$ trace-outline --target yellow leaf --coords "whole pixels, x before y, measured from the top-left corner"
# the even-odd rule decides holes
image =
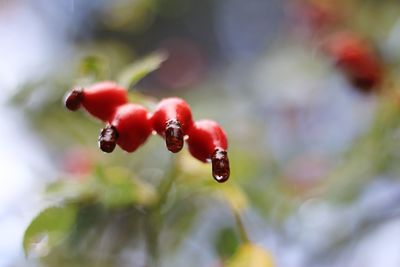
[[[225,201],[229,202],[228,203],[231,207],[236,213],[240,213],[242,210],[246,208],[247,204],[247,200],[246,196],[243,192],[240,187],[237,186],[232,183],[228,183],[223,185],[219,185],[219,187],[221,194]]]
[[[138,187],[136,199],[137,197],[137,202],[145,206],[149,206],[154,204],[156,202],[157,198],[157,194],[155,188],[150,184],[138,179],[134,179],[133,182],[137,189]]]
[[[253,244],[243,244],[239,249],[233,257],[231,258],[226,266],[229,267],[274,267],[273,259],[269,252],[262,248]]]
[[[188,151],[182,151],[180,156],[179,159],[179,167],[184,177],[184,181],[192,180],[195,181],[202,181],[200,180],[207,181],[208,179],[212,179],[211,172],[211,166],[196,159],[191,156]]]

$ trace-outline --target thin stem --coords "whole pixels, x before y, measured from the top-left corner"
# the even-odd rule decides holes
[[[247,232],[245,228],[242,220],[239,213],[235,211],[233,211],[233,214],[235,219],[236,225],[238,229],[239,233],[239,235],[243,243],[249,243],[250,241],[249,237],[248,236]]]
[[[146,266],[150,267],[154,267],[158,266],[159,250],[158,246],[159,224],[157,219],[152,212],[146,216],[145,219],[144,223],[145,237],[147,253],[147,262]]]
[[[163,217],[161,213],[161,209],[167,198],[178,173],[178,166],[177,162],[174,158],[171,163],[171,167],[166,177],[162,180],[157,189],[159,197],[157,202],[153,206],[148,209],[148,213],[146,217],[144,222],[145,234],[147,253],[149,257],[147,259],[147,267],[154,267],[158,266],[159,262],[159,253],[158,238],[162,228],[163,224]]]
[[[162,180],[158,187],[158,193],[159,197],[154,207],[154,209],[159,209],[165,202],[171,189],[174,182],[178,174],[179,169],[178,167],[177,160],[174,158],[171,163],[171,168],[170,168],[168,173],[163,181]]]

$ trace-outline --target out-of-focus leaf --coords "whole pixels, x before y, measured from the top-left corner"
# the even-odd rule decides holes
[[[149,184],[137,178],[127,169],[119,167],[102,167],[98,166],[95,176],[87,177],[83,180],[70,180],[66,179],[58,181],[49,185],[46,190],[47,195],[61,201],[69,201],[83,203],[88,203],[99,202],[108,208],[119,208],[137,204],[145,206],[152,205],[157,199],[155,188]]]
[[[66,179],[57,181],[48,185],[46,189],[46,194],[51,197],[55,197],[64,200],[72,200],[77,201],[81,200],[92,199],[96,197],[96,192],[92,182],[88,179],[83,181],[73,180],[68,180]]]
[[[186,151],[181,151],[181,155],[180,153],[178,160],[179,168],[182,174],[182,183],[187,183],[203,181],[208,181],[210,177],[211,174],[210,169],[210,165],[202,162],[196,159],[190,155],[188,151],[184,150]]]
[[[219,255],[223,258],[228,258],[232,256],[236,251],[239,245],[239,239],[237,233],[231,228],[224,228],[217,234],[214,245],[215,249]]]
[[[104,222],[106,218],[104,214],[107,214],[105,209],[97,203],[93,204],[89,204],[79,205],[74,226],[71,232],[71,236],[68,239],[69,243],[67,244],[73,249],[79,250],[87,244],[87,239],[90,238],[90,231],[95,232],[97,236],[100,232],[95,228],[100,228],[101,224],[100,222]]]
[[[60,207],[51,207],[44,210],[35,218],[33,220],[24,233],[23,244],[25,255],[34,254],[39,257],[45,257],[51,249],[65,239],[69,234],[76,219],[77,209],[72,206],[62,206]]]
[[[231,258],[226,266],[229,267],[273,267],[274,265],[272,257],[266,250],[260,247],[253,244],[243,244],[239,249],[235,255]]]
[[[200,207],[196,201],[196,197],[192,196],[189,198],[182,196],[177,195],[176,191],[173,197],[172,194],[166,199],[167,203],[164,205],[170,207],[161,211],[165,214],[165,227],[166,231],[164,232],[170,241],[168,244],[168,248],[172,250],[177,249],[181,243],[189,234],[195,224],[197,218],[199,213]]]
[[[145,95],[137,91],[129,91],[128,98],[130,103],[131,102],[132,102],[143,105],[144,106],[148,109],[150,110],[154,110],[158,102],[159,101],[155,98],[147,95]]]
[[[87,56],[83,58],[80,62],[79,67],[79,73],[84,77],[91,77],[92,79],[99,80],[105,79],[109,76],[108,73],[108,65],[105,60],[105,59],[98,56],[96,56],[90,55],[92,56]]]
[[[97,178],[98,194],[99,200],[107,207],[112,208],[116,208],[134,204],[149,205],[156,201],[156,196],[154,188],[133,176],[127,169],[121,168],[106,168],[102,174]]]
[[[136,195],[136,191],[132,184],[126,181],[122,181],[114,183],[107,188],[104,188],[102,196],[100,196],[100,200],[106,207],[111,208],[116,208],[128,205],[134,203]]]
[[[137,1],[120,1],[113,3],[104,16],[102,16],[102,21],[106,27],[116,31],[141,32],[147,29],[151,25],[154,20],[155,15],[154,8],[154,2],[146,0],[141,0]]]
[[[27,82],[20,87],[12,97],[10,102],[18,106],[25,106],[27,101],[28,101],[32,94],[38,87],[44,83],[42,80],[38,80],[40,81],[31,81]]]
[[[128,88],[134,85],[147,75],[153,71],[159,68],[162,62],[166,60],[167,57],[165,53],[160,52],[156,52],[149,55],[129,65],[124,69],[120,73],[118,80],[119,84],[127,88]]]
[[[136,203],[147,206],[151,205],[155,203],[157,199],[157,194],[155,188],[149,184],[142,181],[138,179],[133,179],[132,181],[135,187],[137,188]]]
[[[247,207],[248,203],[246,195],[244,193],[241,188],[232,183],[228,183],[221,187],[219,187],[221,194],[224,200],[228,202],[228,203],[235,212],[239,213],[244,209]]]

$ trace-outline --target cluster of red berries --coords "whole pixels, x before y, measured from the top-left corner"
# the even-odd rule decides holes
[[[380,59],[371,46],[364,40],[359,37],[355,34],[346,32],[341,32],[333,35],[328,38],[325,44],[324,49],[327,54],[334,59],[337,66],[344,71],[355,88],[365,92],[370,92],[379,87],[383,79],[383,65]]]
[[[203,162],[211,162],[213,176],[217,182],[224,182],[229,178],[230,172],[229,161],[227,153],[227,139],[223,130],[215,121],[207,120],[193,121],[190,106],[181,98],[166,98],[159,102],[153,113],[149,113],[146,108],[141,105],[128,102],[127,90],[112,82],[106,81],[84,88],[73,88],[66,97],[65,104],[68,109],[73,111],[77,110],[82,106],[93,116],[108,124],[102,129],[98,141],[100,149],[107,153],[111,153],[117,145],[122,149],[128,152],[133,152],[146,141],[154,130],[165,139],[167,149],[175,154],[184,147],[184,140],[187,140],[188,147],[192,156]]]
[[[381,87],[384,76],[384,66],[383,61],[370,42],[358,34],[342,27],[346,24],[345,18],[349,20],[352,18],[346,16],[345,10],[341,10],[342,6],[328,1],[298,0],[288,2],[289,17],[293,23],[294,29],[307,29],[302,34],[306,33],[307,39],[315,40],[315,37],[322,41],[322,51],[333,60],[337,68],[345,74],[349,82],[359,91],[365,93],[377,92]]]

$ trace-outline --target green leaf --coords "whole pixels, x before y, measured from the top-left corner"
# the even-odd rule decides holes
[[[131,174],[128,169],[117,167],[111,167],[107,168],[104,168],[97,178],[98,196],[100,202],[107,208],[117,208],[129,206],[133,204],[150,205],[156,200],[156,196],[154,188],[151,185],[141,181]]]
[[[119,84],[127,88],[129,88],[137,83],[147,75],[153,71],[159,68],[162,62],[166,60],[167,57],[165,53],[160,52],[156,52],[149,55],[137,61],[136,61],[129,65],[123,70],[121,72],[118,78]]]
[[[96,189],[94,186],[94,182],[88,176],[84,181],[77,180],[73,180],[66,178],[57,181],[49,184],[46,188],[46,195],[51,198],[61,199],[65,201],[83,202],[92,200],[97,198],[97,194]]]
[[[25,255],[28,256],[33,253],[39,257],[43,257],[47,255],[53,247],[61,243],[70,233],[76,219],[77,209],[72,206],[62,206],[60,207],[51,207],[44,210],[35,218],[33,220],[24,233],[23,244]]]
[[[215,249],[222,258],[227,258],[232,256],[236,251],[239,245],[239,239],[237,233],[231,228],[223,228],[217,235],[214,243]]]

